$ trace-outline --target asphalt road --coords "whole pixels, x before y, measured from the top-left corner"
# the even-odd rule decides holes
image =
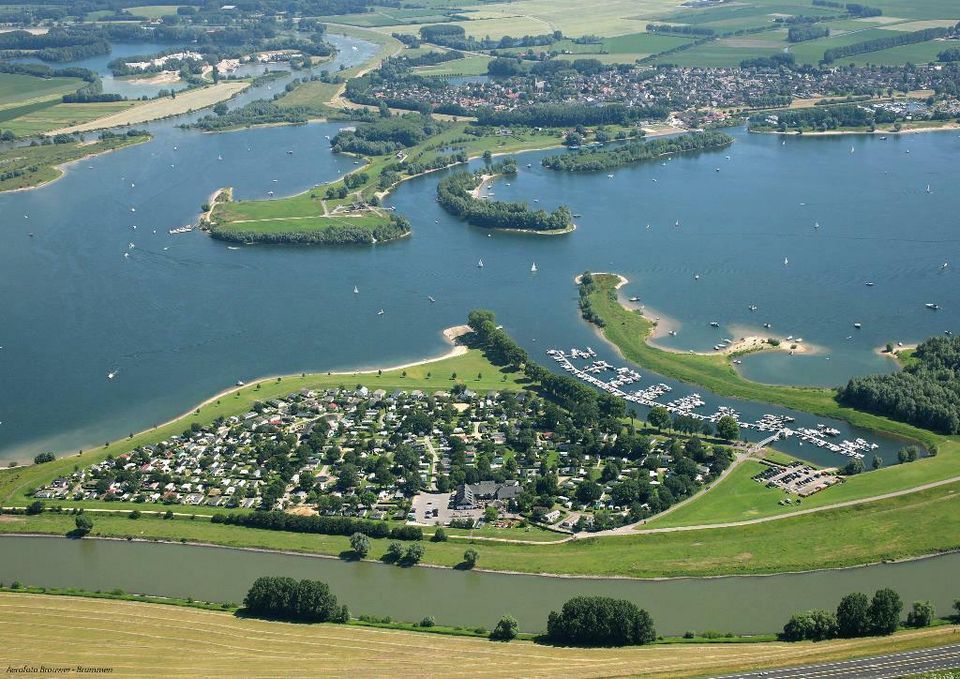
[[[941,670],[960,668],[960,644],[845,661],[833,662],[782,669],[727,675],[715,679],[824,679],[854,677],[858,679],[891,679]]]

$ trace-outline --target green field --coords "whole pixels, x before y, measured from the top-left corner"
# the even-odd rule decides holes
[[[647,578],[771,573],[851,566],[913,557],[960,548],[960,482],[867,504],[829,510],[762,523],[686,531],[598,537],[562,542],[524,544],[475,540],[480,568],[498,571]],[[89,513],[95,524],[91,535],[218,544],[227,546],[337,555],[350,547],[348,537],[261,530],[200,520],[166,520],[145,515],[135,521],[122,514]],[[0,523],[0,532],[66,534],[74,528],[74,516],[45,511],[42,515],[9,517]],[[461,562],[467,539],[425,544],[424,564],[452,567]],[[386,552],[389,539],[373,539],[369,558],[378,559]]]
[[[416,8],[402,9],[387,7],[376,7],[374,11],[352,14],[334,15],[318,17],[323,21],[336,24],[344,24],[367,28],[390,26],[401,26],[407,24],[432,24],[450,21],[450,13],[429,8]]]
[[[477,55],[478,56],[468,56],[464,58],[445,62],[435,65],[418,67],[413,70],[416,74],[427,76],[460,76],[479,75],[487,73],[487,65],[491,59],[491,57]]]
[[[125,101],[119,102],[87,103],[55,103],[28,111],[11,120],[5,121],[1,127],[10,130],[19,137],[36,135],[63,128],[87,123],[93,120],[125,110],[135,105],[135,102]]]
[[[4,109],[42,101],[58,100],[65,94],[73,93],[85,83],[81,79],[60,77],[52,78],[43,78],[20,74],[0,73],[0,115]]]
[[[277,677],[313,675],[344,676],[452,677],[465,675],[488,677],[611,677],[616,676],[683,677],[830,661],[953,644],[957,627],[945,626],[900,632],[888,637],[806,643],[671,643],[612,649],[544,646],[525,641],[494,643],[484,639],[350,625],[281,623],[238,617],[231,613],[155,603],[43,594],[0,593],[0,627],[4,632],[3,661],[10,667],[30,666],[112,668],[115,675],[172,678],[228,676]]]
[[[114,138],[90,144],[75,143],[20,147],[0,151],[0,174],[19,170],[22,174],[0,180],[0,192],[35,187],[58,179],[63,173],[59,166],[87,156],[106,152],[148,140],[148,136]]]
[[[802,42],[790,46],[789,51],[794,54],[798,63],[817,64],[823,57],[824,52],[828,49],[836,47],[844,46],[881,38],[893,37],[900,32],[868,27],[862,30],[840,34],[838,32],[826,38]],[[872,53],[857,56],[864,58],[870,57]],[[907,47],[916,47],[916,45],[911,45]]]
[[[127,7],[126,11],[135,16],[141,16],[151,19],[155,19],[167,16],[175,16],[177,13],[178,5],[147,5],[145,6],[139,6]]]

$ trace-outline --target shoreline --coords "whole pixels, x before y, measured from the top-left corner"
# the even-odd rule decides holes
[[[495,575],[519,576],[535,578],[550,578],[567,580],[656,582],[710,580],[734,578],[763,578],[855,570],[916,562],[953,555],[960,553],[960,548],[895,559],[875,561],[855,565],[818,568],[809,570],[793,570],[764,573],[737,573],[714,575],[696,575],[637,577],[614,575],[571,574],[501,570],[477,567],[469,569],[473,572]],[[92,540],[112,542],[169,545],[243,552],[281,555],[343,561],[339,556],[324,553],[237,546],[205,542],[182,542],[168,539],[106,536],[86,536],[77,540]],[[68,540],[75,539],[63,535],[47,533],[0,533],[0,540],[7,538],[57,539]],[[412,567],[434,569],[444,571],[458,571],[455,567],[419,562]],[[397,567],[377,559],[363,558],[349,563],[361,562],[384,567]],[[625,537],[613,535],[607,538]]]
[[[903,369],[903,363],[899,355],[902,352],[907,352],[914,351],[917,347],[919,343],[909,343],[895,346],[892,352],[886,351],[886,346],[879,346],[874,348],[874,353],[879,356],[892,360],[899,368]]]
[[[48,166],[60,173],[55,177],[33,186],[0,190],[0,195],[8,193],[12,193],[37,190],[57,182],[65,176],[71,168],[71,166],[93,157],[101,156],[152,141],[154,137],[148,133],[145,138],[131,143],[97,152],[89,153],[75,159],[56,165]],[[93,142],[81,143],[82,146],[88,146],[99,142],[99,140]]]
[[[794,130],[789,130],[782,132],[778,130],[758,130],[747,127],[748,132],[754,134],[766,134],[790,137],[823,137],[853,135],[884,136],[934,132],[955,131],[960,130],[960,124],[951,122],[944,125],[933,127],[918,127],[898,130],[883,130],[877,129],[873,131],[867,130],[844,130],[808,131],[798,132]]]

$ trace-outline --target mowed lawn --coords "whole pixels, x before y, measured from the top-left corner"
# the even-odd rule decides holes
[[[301,676],[356,677],[360,676],[423,677],[611,677],[615,676],[684,677],[836,660],[945,645],[955,641],[957,627],[947,626],[902,632],[891,637],[806,643],[660,644],[643,647],[589,649],[547,646],[526,642],[499,643],[481,639],[333,624],[294,624],[239,618],[230,613],[148,603],[50,595],[2,593],[0,597],[0,632],[4,640],[0,658],[7,666],[110,667],[114,676],[163,677],[282,677]]]
[[[18,74],[0,73],[0,109],[22,105],[32,101],[56,99],[63,95],[74,92],[85,83],[81,79],[61,77],[53,78],[43,78]]]

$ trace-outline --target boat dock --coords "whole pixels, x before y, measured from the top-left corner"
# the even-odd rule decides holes
[[[739,412],[729,406],[720,406],[712,415],[696,411],[707,404],[697,392],[665,402],[658,400],[673,390],[669,385],[662,383],[654,384],[641,389],[633,387],[641,381],[641,374],[629,367],[617,367],[603,360],[595,360],[596,352],[589,347],[585,350],[573,348],[569,354],[560,349],[549,349],[546,353],[558,363],[563,370],[603,391],[632,403],[648,407],[663,407],[673,414],[715,423],[722,417],[728,416],[737,420],[741,428],[770,434],[755,447],[760,448],[779,440],[797,436],[801,446],[807,443],[822,449],[849,457],[861,459],[865,457],[864,453],[880,447],[861,438],[836,442],[830,439],[839,435],[839,430],[820,424],[814,429],[788,427],[796,418],[784,415],[765,414],[755,422],[741,421]],[[586,366],[578,368],[571,359],[591,360]],[[604,379],[607,373],[610,379]]]

